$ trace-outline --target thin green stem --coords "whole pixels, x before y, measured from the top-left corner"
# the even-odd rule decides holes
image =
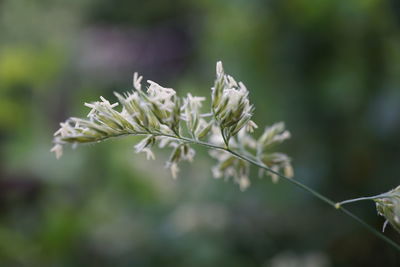
[[[224,133],[223,128],[220,128],[220,130],[223,140],[225,144],[226,148],[229,148],[229,142],[226,137]]]
[[[285,176],[278,172],[271,169],[261,162],[247,156],[242,155],[228,148],[218,146],[208,143],[183,137],[178,138],[179,139],[189,143],[195,144],[211,148],[225,151],[233,155],[238,158],[246,161],[258,167],[268,171],[277,175],[281,178],[310,193],[315,197],[350,217],[356,221],[377,237],[389,244],[397,250],[400,251],[400,246],[396,243],[372,227],[357,216],[348,210],[342,207],[330,199],[304,184],[298,181]],[[176,137],[168,136],[172,138]],[[373,199],[374,197],[369,198]]]
[[[385,198],[389,197],[385,194],[381,194],[379,195],[368,197],[363,197],[352,199],[347,200],[336,203],[337,206],[340,206],[346,204],[360,201],[371,200],[375,200],[381,198]]]
[[[247,155],[243,155],[236,152],[232,150],[228,147],[224,147],[193,139],[185,137],[161,133],[142,133],[137,132],[135,133],[131,133],[121,134],[102,139],[96,141],[101,141],[109,138],[127,135],[145,135],[162,136],[182,141],[188,143],[199,145],[206,147],[225,151],[240,159],[248,162],[256,166],[274,174],[278,176],[288,182],[308,192],[321,201],[338,210],[355,220],[369,231],[382,240],[389,244],[397,250],[400,251],[400,246],[377,230],[369,225],[357,216],[340,205],[358,201],[367,200],[371,200],[385,196],[381,195],[371,197],[367,197],[343,201],[343,202],[336,203],[315,190],[302,183],[297,180],[292,179],[287,177],[280,173],[271,169],[267,166],[255,158]]]

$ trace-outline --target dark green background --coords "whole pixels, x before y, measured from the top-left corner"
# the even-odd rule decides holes
[[[234,183],[211,179],[210,167],[214,164],[204,148],[198,148],[195,163],[182,165],[180,178],[174,181],[163,165],[169,154],[159,151],[155,162],[146,161],[143,155],[134,155],[133,146],[139,139],[127,138],[66,150],[63,159],[58,161],[49,152],[53,133],[60,122],[71,116],[84,116],[88,110],[81,104],[95,100],[101,95],[114,100],[112,92],[130,90],[132,73],[137,70],[146,78],[177,90],[179,94],[209,95],[215,74],[215,61],[222,60],[228,73],[245,83],[250,91],[250,98],[256,107],[255,120],[261,127],[284,120],[294,137],[279,149],[292,157],[297,178],[337,201],[387,191],[399,185],[400,137],[400,7],[399,1],[359,0],[257,0],[150,0],[144,1],[76,0],[2,0],[0,7],[0,266],[298,266],[315,267],[338,266],[400,266],[400,254],[348,218],[284,181],[274,186],[268,178],[258,179],[256,169],[252,174],[252,186],[242,194]],[[349,208],[378,230],[385,220],[377,216],[373,202],[353,204]],[[388,226],[385,234],[400,243],[400,236]]]

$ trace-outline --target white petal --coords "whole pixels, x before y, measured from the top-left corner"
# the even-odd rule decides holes
[[[223,66],[221,61],[218,61],[216,64],[216,70],[217,76],[221,76],[225,74],[224,73]]]
[[[146,153],[146,159],[149,160],[155,160],[155,156],[153,152],[152,152],[150,148],[146,148],[142,149],[143,150],[141,151]]]
[[[63,152],[63,148],[62,145],[58,144],[55,144],[50,151],[54,153],[55,153],[56,158],[58,159],[62,156]]]

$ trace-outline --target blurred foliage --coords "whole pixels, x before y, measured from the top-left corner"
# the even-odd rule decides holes
[[[250,97],[256,107],[256,121],[261,127],[283,119],[294,136],[284,150],[293,157],[297,178],[337,200],[385,192],[398,185],[398,171],[400,124],[400,6],[397,0],[311,1],[179,0],[119,1],[97,0],[2,0],[0,7],[0,266],[218,266],[399,266],[400,258],[396,252],[347,218],[284,182],[274,185],[267,179],[258,179],[254,172],[251,188],[243,193],[229,183],[211,179],[209,168],[212,163],[204,149],[197,157],[194,165],[185,165],[179,179],[175,182],[163,167],[164,158],[148,163],[143,156],[133,154],[133,140],[128,138],[67,151],[62,161],[56,161],[50,153],[52,134],[60,121],[70,116],[80,116],[87,112],[81,105],[102,95],[112,97],[112,92],[130,89],[132,72],[139,71],[147,78],[175,88],[182,93],[190,92],[207,96],[214,77],[214,63],[223,59],[227,71],[242,80],[251,92]],[[374,226],[380,229],[383,219],[376,216],[372,203],[361,203],[350,208]],[[399,242],[400,238],[389,228],[386,234]]]

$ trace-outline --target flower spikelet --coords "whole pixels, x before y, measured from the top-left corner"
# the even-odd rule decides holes
[[[378,214],[385,217],[386,221],[384,225],[383,230],[388,222],[396,231],[400,233],[400,185],[398,187],[386,193],[381,195],[381,197],[375,199],[376,206]]]
[[[250,102],[248,97],[249,93],[243,82],[236,82],[233,77],[224,73],[223,67],[221,62],[217,62],[216,71],[216,78],[214,86],[212,89],[212,111],[219,127],[226,146],[229,146],[229,142],[232,137],[238,134],[241,129],[246,126],[249,131],[253,131],[257,126],[251,119],[254,109]]]
[[[188,92],[187,97],[179,97],[174,89],[165,87],[151,80],[147,81],[147,88],[142,87],[143,77],[134,72],[133,78],[132,91],[123,93],[113,93],[119,102],[113,103],[103,97],[96,101],[84,104],[90,109],[86,118],[78,118],[72,117],[61,123],[59,128],[54,135],[52,151],[59,159],[63,152],[63,146],[67,144],[74,145],[88,143],[95,143],[116,137],[135,135],[144,137],[133,147],[136,153],[145,153],[147,159],[154,159],[153,147],[172,148],[171,154],[166,164],[175,179],[179,171],[179,163],[183,161],[192,162],[196,153],[192,146],[194,144],[204,145],[210,148],[210,155],[217,160],[217,164],[212,169],[212,173],[215,178],[233,178],[234,182],[238,184],[241,190],[245,190],[250,184],[250,162],[237,155],[244,155],[272,170],[271,176],[274,182],[278,181],[276,172],[283,171],[285,175],[289,177],[293,176],[293,170],[290,163],[290,158],[285,154],[271,151],[273,147],[291,137],[283,123],[278,123],[266,128],[263,134],[257,140],[252,134],[259,127],[251,120],[254,110],[249,99],[249,92],[242,82],[238,82],[231,76],[225,73],[221,62],[216,63],[216,79],[211,90],[211,106],[203,112],[205,97],[194,96]]]

